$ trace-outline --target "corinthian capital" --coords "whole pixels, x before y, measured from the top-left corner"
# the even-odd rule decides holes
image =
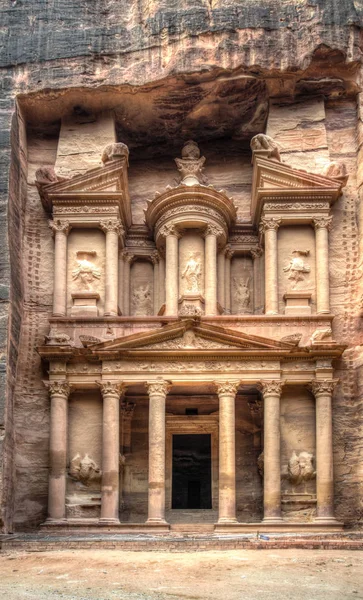
[[[121,251],[121,255],[124,261],[127,263],[131,264],[133,261],[135,257],[136,256],[132,253],[126,250]]]
[[[223,232],[222,228],[217,226],[213,224],[208,224],[205,230],[204,231],[204,235],[205,237],[210,235],[213,236],[220,237],[223,233]]]
[[[161,227],[160,231],[160,235],[164,237],[171,236],[175,236],[179,238],[181,237],[181,234],[177,227],[174,223],[168,223]]]
[[[115,396],[120,399],[125,389],[125,386],[123,382],[111,381],[98,381],[96,382],[100,389],[103,397],[108,396]]]
[[[52,230],[54,233],[61,232],[65,234],[66,236],[69,232],[70,228],[70,224],[68,220],[66,220],[54,219],[56,220],[48,221],[49,226]]]
[[[232,258],[234,254],[234,252],[229,244],[225,248],[225,257],[228,259],[232,259]]]
[[[120,236],[124,234],[125,232],[120,220],[116,219],[109,219],[105,220],[101,220],[100,222],[100,226],[102,230],[106,233],[110,231],[112,231],[116,233]]]
[[[259,226],[259,230],[262,234],[269,230],[277,231],[279,227],[281,224],[281,219],[274,217],[263,217]]]
[[[171,388],[171,383],[165,380],[161,379],[151,381],[147,381],[145,384],[147,388],[149,396],[155,395],[159,396],[163,396],[165,397]]]
[[[71,391],[71,387],[67,381],[62,380],[58,381],[45,381],[43,382],[45,386],[48,390],[51,397],[54,396],[60,396],[68,400],[69,395]]]
[[[279,380],[270,380],[266,381],[262,381],[258,384],[258,388],[259,388],[264,398],[267,396],[272,395],[281,395],[283,384],[284,383]]]
[[[158,264],[160,259],[160,256],[158,251],[155,251],[150,254],[150,258],[153,265]]]
[[[214,383],[217,389],[217,392],[219,396],[224,395],[231,395],[236,396],[237,392],[240,382],[239,380],[234,380],[230,381],[215,381]]]
[[[325,229],[330,230],[332,222],[333,217],[331,216],[322,216],[314,219],[313,221],[315,229]]]
[[[313,380],[308,387],[312,392],[315,397],[322,395],[332,395],[335,387],[339,380]]]
[[[263,249],[259,246],[258,246],[250,250],[251,255],[254,260],[262,256],[263,254]]]

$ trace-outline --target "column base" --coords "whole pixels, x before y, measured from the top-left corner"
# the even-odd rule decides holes
[[[148,518],[145,523],[147,525],[153,525],[158,524],[165,525],[169,525],[169,524],[165,519],[159,518]]]
[[[107,317],[111,317],[118,316],[118,313],[114,311],[108,311],[104,313],[104,316]],[[125,316],[124,314],[123,316]]]
[[[327,524],[327,525],[331,524],[335,525],[337,524],[338,525],[342,524],[334,517],[315,517],[314,522],[321,524]]]
[[[66,517],[58,518],[47,517],[47,518],[44,523],[45,525],[52,524],[60,524],[68,522]]]
[[[278,524],[282,522],[283,521],[282,517],[264,517],[262,521],[263,524]]]
[[[118,518],[107,518],[101,517],[98,522],[102,525],[116,525],[120,524],[120,522]]]
[[[278,311],[271,311],[273,310],[265,312],[266,316],[278,315],[279,314]]]
[[[231,518],[226,517],[222,517],[218,519],[217,524],[231,524],[238,523],[237,519],[235,517]]]

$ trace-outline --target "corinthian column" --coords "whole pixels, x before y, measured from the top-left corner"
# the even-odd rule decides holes
[[[217,279],[218,297],[218,301],[220,305],[224,310],[225,306],[225,248],[218,253],[217,261],[218,273]]]
[[[165,523],[165,409],[166,395],[170,388],[170,384],[162,379],[148,382],[146,384],[149,396],[149,468],[148,491],[148,523]]]
[[[261,221],[260,231],[264,232],[265,238],[265,309],[265,313],[271,315],[278,314],[278,281],[277,258],[277,230],[281,223],[281,219],[264,217]]]
[[[118,316],[118,246],[119,236],[125,233],[119,220],[110,219],[110,220],[101,221],[100,226],[106,235],[106,254],[105,293],[105,316]]]
[[[124,312],[122,313],[126,316],[130,316],[130,273],[131,265],[134,259],[134,255],[129,252],[124,250],[122,253],[122,257],[124,262],[123,275],[123,306]]]
[[[321,217],[314,219],[316,251],[316,279],[317,301],[317,314],[326,314],[330,313],[329,282],[329,255],[328,232],[331,226],[332,217]]]
[[[58,220],[49,221],[49,225],[54,233],[55,238],[54,261],[54,272],[53,295],[53,316],[66,316],[66,309],[67,275],[67,236],[70,229],[69,221]]]
[[[153,266],[153,296],[154,314],[157,315],[160,307],[159,294],[159,253],[156,251],[151,254],[151,259]]]
[[[312,382],[311,388],[316,400],[316,460],[317,482],[316,486],[317,492],[317,515],[316,520],[321,521],[334,520],[334,491],[333,468],[333,448],[332,425],[332,396],[337,380],[326,380],[320,381],[316,380]]]
[[[65,381],[51,381],[49,382],[44,382],[49,391],[51,404],[50,407],[50,462],[48,496],[48,520],[55,521],[64,520],[66,516],[65,509],[66,485],[67,443],[67,428],[68,399],[70,392],[70,385]]]
[[[233,256],[234,252],[232,251],[230,246],[226,246],[225,253],[225,308],[227,313],[231,313],[231,260]]]
[[[277,380],[261,382],[260,387],[264,401],[264,518],[264,522],[273,522],[281,520],[281,476],[280,443],[280,400],[282,388],[282,383]]]
[[[165,302],[165,260],[163,255],[160,250],[159,253],[159,300],[160,308]]]
[[[120,382],[100,381],[98,384],[100,388],[103,399],[102,451],[102,461],[101,514],[101,521],[107,523],[119,523],[119,432],[120,410],[120,399],[124,389],[124,385]]]
[[[205,231],[205,315],[213,316],[217,315],[217,237],[222,234],[222,230],[215,226],[209,224]]]
[[[163,227],[160,233],[166,238],[166,266],[165,264],[166,276],[165,284],[166,292],[166,303],[165,316],[178,316],[178,282],[179,278],[178,257],[178,242],[180,235],[175,225],[169,224]]]
[[[218,523],[227,523],[236,522],[236,473],[235,464],[236,460],[235,455],[235,399],[239,384],[239,380],[229,382],[215,382],[219,399],[219,516]]]
[[[251,250],[251,254],[253,261],[253,272],[254,294],[254,312],[259,314],[261,307],[263,304],[263,300],[261,292],[261,285],[260,262],[260,258],[263,253],[262,248],[258,247]]]

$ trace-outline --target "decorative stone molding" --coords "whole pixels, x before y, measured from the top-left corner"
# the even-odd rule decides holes
[[[231,395],[235,396],[237,393],[240,382],[239,380],[233,380],[231,381],[215,381],[214,384],[215,385],[217,389],[217,393],[219,396],[224,395]]]
[[[104,148],[101,159],[104,164],[110,161],[115,160],[119,160],[125,157],[128,164],[129,150],[126,144],[119,142],[117,143],[113,143],[109,144]]]
[[[321,395],[332,395],[335,387],[339,380],[338,379],[334,380],[314,380],[309,384],[308,389],[312,392],[315,397]]]
[[[267,396],[272,395],[276,395],[280,396],[282,391],[283,386],[283,382],[282,382],[278,380],[271,380],[269,381],[260,381],[258,385],[258,387],[260,390],[264,398]]]
[[[57,219],[48,221],[49,226],[52,230],[54,234],[55,233],[60,232],[65,234],[66,235],[69,233],[70,229],[70,224],[68,220],[64,220]]]
[[[326,229],[329,231],[331,228],[333,216],[322,216],[314,219],[313,222],[315,229]]]
[[[120,398],[124,392],[125,386],[123,382],[105,381],[98,381],[96,382],[100,389],[103,397],[107,395],[107,396],[111,395]]]
[[[124,235],[125,231],[122,225],[120,220],[113,219],[110,219],[106,220],[101,220],[100,222],[100,226],[102,230],[106,233],[111,231],[117,233],[118,236]]]
[[[279,161],[281,160],[280,156],[279,147],[277,143],[269,136],[265,134],[258,134],[252,138],[250,144],[253,153],[261,152],[268,158],[273,158]]]
[[[178,239],[182,237],[182,235],[180,231],[174,223],[169,223],[165,225],[160,229],[160,234],[162,237],[173,236],[177,237]]]
[[[71,392],[71,387],[67,381],[61,381],[57,380],[59,381],[47,381],[43,382],[46,388],[48,389],[50,396],[61,396],[65,398],[67,400]]]
[[[170,391],[171,387],[171,382],[166,381],[162,379],[156,379],[158,380],[149,381],[145,382],[148,392],[149,395],[164,396],[166,396],[169,391]]]
[[[179,316],[186,317],[194,317],[198,318],[202,316],[203,315],[203,311],[201,309],[194,305],[190,304],[184,304],[179,311]]]
[[[270,230],[277,231],[281,224],[281,220],[280,218],[272,217],[262,217],[260,225],[259,224],[259,229],[260,233],[264,234],[267,230]]]
[[[190,140],[185,143],[181,153],[183,158],[176,158],[175,162],[182,178],[181,183],[188,186],[197,185],[200,183],[206,183],[206,178],[202,175],[203,166],[206,160],[205,157],[200,157],[200,151],[197,143]]]

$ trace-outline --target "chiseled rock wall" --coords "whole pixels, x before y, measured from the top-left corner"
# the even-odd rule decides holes
[[[0,327],[0,451],[3,455],[0,468],[1,524],[11,531],[15,504],[18,510],[18,527],[37,525],[44,516],[47,487],[47,450],[48,400],[40,380],[41,365],[34,348],[47,332],[47,319],[52,301],[48,267],[53,246],[33,182],[35,166],[55,163],[60,118],[73,106],[86,103],[88,111],[113,109],[112,89],[131,100],[134,112],[125,116],[123,123],[125,136],[148,145],[157,134],[159,127],[149,127],[156,115],[157,123],[171,124],[165,129],[171,141],[175,132],[172,124],[176,113],[188,113],[188,131],[197,131],[198,117],[212,115],[216,124],[222,113],[227,123],[225,132],[214,127],[212,138],[235,133],[236,113],[241,123],[237,133],[242,140],[264,126],[270,97],[270,120],[268,125],[287,147],[283,159],[303,168],[315,170],[326,157],[346,161],[350,175],[348,186],[333,211],[336,217],[331,237],[333,244],[331,273],[335,336],[350,346],[339,366],[340,385],[335,400],[336,455],[338,516],[356,524],[360,519],[363,478],[359,468],[359,454],[362,450],[362,400],[363,380],[362,327],[359,302],[363,291],[361,258],[363,254],[363,214],[358,201],[363,189],[362,102],[356,81],[360,57],[359,46],[363,8],[357,0],[316,0],[312,2],[263,0],[150,0],[101,0],[94,4],[68,0],[38,0],[30,3],[8,2],[4,9],[1,61],[2,123],[0,139],[1,247]],[[47,123],[47,131],[25,132],[24,118],[33,126]],[[155,101],[146,113],[142,98],[154,94]],[[222,107],[215,111],[214,97],[225,99]],[[19,452],[14,460],[14,421]],[[31,388],[23,388],[26,377]],[[286,121],[285,132],[278,129]],[[21,361],[21,378],[17,373]]]

